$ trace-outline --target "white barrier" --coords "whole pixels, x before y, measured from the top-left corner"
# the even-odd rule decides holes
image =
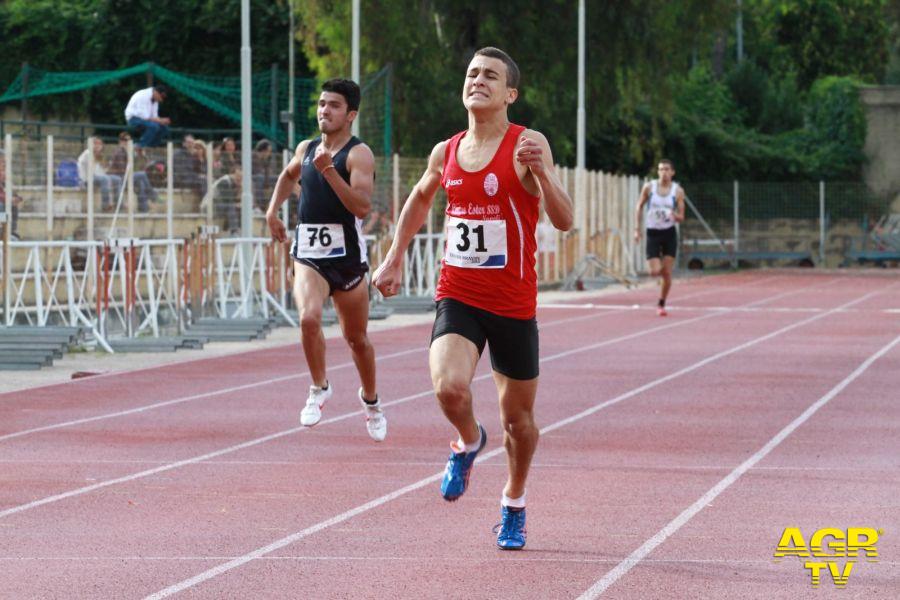
[[[9,260],[10,295],[2,322],[8,325],[19,323],[41,326],[58,323],[89,328],[100,345],[112,353],[107,338],[119,335],[130,337],[146,334],[158,337],[167,323],[183,333],[186,322],[203,314],[204,306],[220,318],[269,317],[279,313],[289,324],[296,325],[295,317],[287,309],[287,270],[291,264],[286,246],[279,246],[267,238],[216,238],[213,232],[191,240],[118,238],[104,241],[31,241],[9,242],[9,257],[3,257],[4,247],[0,244],[0,266]],[[442,233],[416,235],[408,250],[402,293],[407,296],[426,297],[434,294],[444,242]],[[365,236],[371,264],[375,267],[381,261],[382,241],[374,236]]]

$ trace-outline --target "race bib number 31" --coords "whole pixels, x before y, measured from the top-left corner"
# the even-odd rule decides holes
[[[458,267],[469,268],[504,268],[507,263],[507,247],[506,224],[505,220],[472,220],[450,217],[447,221],[447,247],[444,259],[447,264]]]
[[[296,245],[296,257],[301,258],[314,259],[342,257],[346,255],[346,249],[343,228],[341,224],[301,224],[297,226]]]

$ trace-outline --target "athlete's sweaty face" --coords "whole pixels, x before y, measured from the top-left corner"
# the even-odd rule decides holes
[[[464,106],[468,109],[483,109],[500,108],[513,102],[517,95],[517,90],[507,87],[507,67],[500,59],[479,55],[473,58],[468,67],[462,95]]]
[[[327,92],[323,91],[320,96],[317,111],[317,119],[321,133],[330,134],[339,131],[352,122],[351,115],[356,115],[355,111],[348,111],[348,105],[346,100],[343,95],[335,92]]]
[[[670,164],[666,163],[658,163],[658,174],[659,178],[662,183],[667,183],[671,182],[675,172],[673,168]]]

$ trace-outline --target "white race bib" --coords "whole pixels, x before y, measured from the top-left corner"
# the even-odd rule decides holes
[[[296,228],[295,254],[298,258],[315,259],[342,257],[346,255],[346,249],[343,228],[341,224],[301,224]]]
[[[449,265],[466,268],[504,268],[507,263],[507,249],[506,222],[502,220],[469,220],[450,216],[447,220],[447,245],[444,260]]]
[[[646,216],[646,227],[652,229],[665,229],[675,225],[673,209],[661,202],[659,203],[652,203],[648,208]]]

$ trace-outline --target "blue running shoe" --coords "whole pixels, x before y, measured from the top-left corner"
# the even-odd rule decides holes
[[[501,523],[495,526],[493,530],[497,535],[497,546],[503,550],[520,550],[525,546],[526,540],[526,517],[525,508],[518,509],[502,506],[502,519]]]
[[[451,452],[447,462],[441,486],[441,494],[446,501],[455,501],[466,491],[471,470],[478,453],[485,447],[487,438],[484,428],[479,424],[479,429],[481,436],[481,440],[477,449],[466,452]]]

